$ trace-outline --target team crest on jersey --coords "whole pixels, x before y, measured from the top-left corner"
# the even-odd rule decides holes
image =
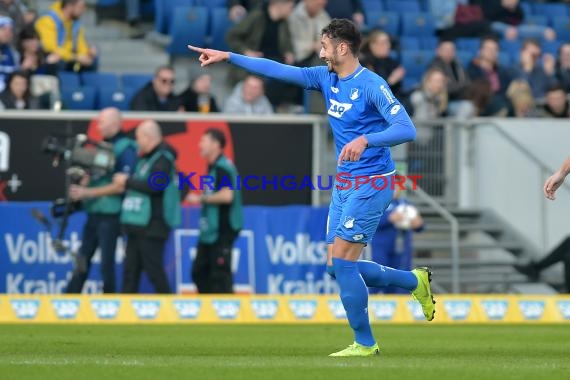
[[[339,89],[335,87],[332,87],[331,85],[331,91],[336,94],[339,92]]]
[[[350,94],[350,99],[354,101],[358,99],[360,95],[359,91],[360,90],[356,88],[352,88]]]
[[[350,110],[352,108],[352,104],[348,103],[341,103],[334,100],[330,99],[330,103],[331,103],[328,113],[329,115],[340,119],[346,111]]]

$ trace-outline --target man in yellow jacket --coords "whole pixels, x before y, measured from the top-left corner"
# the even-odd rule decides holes
[[[95,48],[89,46],[85,38],[85,31],[83,27],[80,23],[80,18],[86,8],[86,4],[85,0],[58,0],[52,5],[49,11],[42,15],[35,23],[35,27],[40,37],[41,43],[43,48],[46,53],[53,53],[59,56],[60,62],[65,70],[69,70],[78,71],[92,68],[97,53]]]

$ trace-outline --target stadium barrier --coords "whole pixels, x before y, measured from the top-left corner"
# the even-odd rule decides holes
[[[80,323],[90,324],[105,323],[118,324],[151,323],[164,324],[177,323],[346,323],[345,311],[337,296],[243,296],[235,295],[181,296],[88,295],[68,296],[18,296],[0,295],[0,323],[32,324],[37,323]],[[461,295],[437,295],[436,318],[431,324],[526,323],[570,323],[570,296]],[[369,314],[372,323],[408,324],[426,323],[419,304],[408,296],[376,296],[370,296]]]

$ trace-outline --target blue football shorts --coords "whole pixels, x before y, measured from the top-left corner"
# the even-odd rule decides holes
[[[368,244],[372,241],[382,215],[391,202],[394,190],[393,185],[394,172],[385,174],[369,176],[370,180],[367,184],[362,178],[336,175],[328,214],[326,240],[327,244],[332,244],[336,236],[348,242]]]

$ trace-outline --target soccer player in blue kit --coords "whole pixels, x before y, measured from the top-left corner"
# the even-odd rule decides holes
[[[354,343],[340,351],[329,355],[338,357],[369,356],[379,354],[379,348],[371,330],[368,313],[368,287],[396,286],[409,290],[422,307],[424,315],[429,322],[434,319],[435,307],[430,285],[431,273],[428,268],[417,268],[411,271],[402,271],[380,265],[374,262],[359,260],[362,250],[372,239],[382,214],[392,199],[395,170],[389,147],[415,140],[416,132],[413,123],[404,108],[393,95],[386,81],[379,76],[360,65],[358,53],[361,42],[360,32],[350,20],[336,19],[322,30],[320,57],[328,65],[304,68],[290,66],[266,59],[249,57],[234,53],[200,48],[189,45],[189,49],[200,53],[199,61],[203,67],[217,62],[226,61],[259,75],[292,83],[322,93],[328,106],[328,113],[338,156],[338,172],[330,206],[327,227],[328,260],[327,272],[336,279],[340,289],[340,297],[347,314],[348,321],[354,332]],[[363,178],[371,180],[363,186]]]

